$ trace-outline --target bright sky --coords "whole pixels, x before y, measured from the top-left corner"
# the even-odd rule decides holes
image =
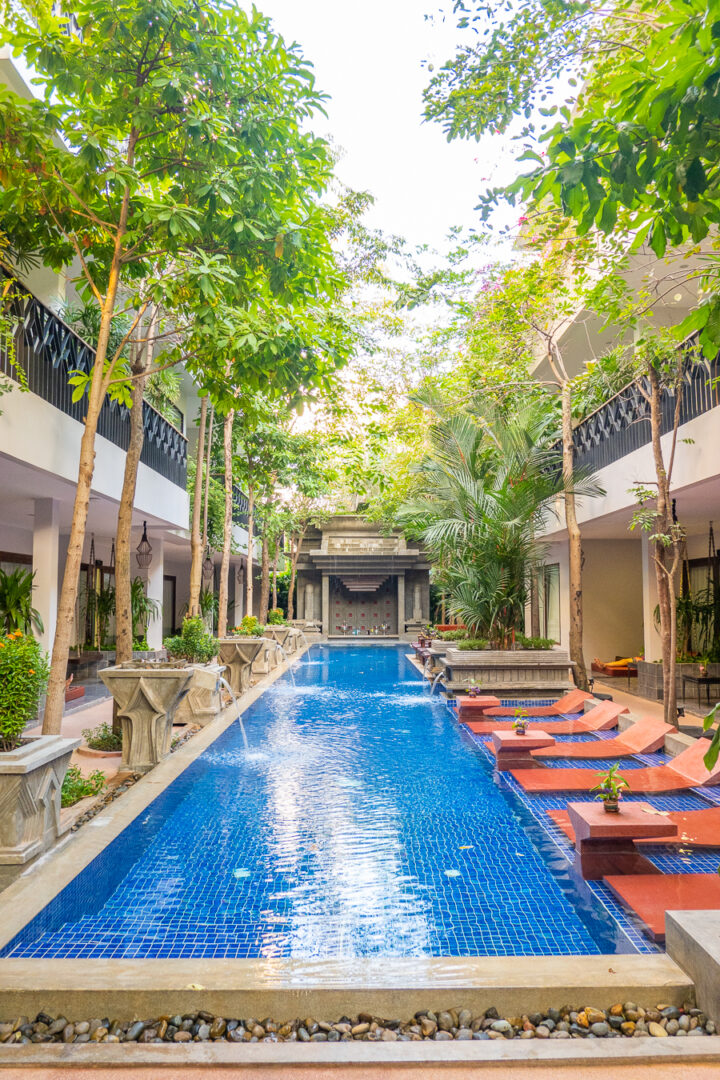
[[[459,37],[452,18],[446,23],[425,21],[424,14],[436,14],[441,0],[367,0],[359,5],[340,0],[256,0],[257,7],[272,18],[283,38],[296,40],[315,67],[319,88],[331,96],[327,106],[329,122],[320,117],[314,126],[318,134],[327,135],[345,152],[337,170],[342,180],[351,187],[371,191],[378,201],[367,223],[406,237],[413,244],[441,245],[451,225],[476,225],[478,216],[474,209],[498,147],[461,142],[447,143],[440,125],[422,122],[422,92],[430,77],[422,62],[428,61],[437,67],[454,53]]]

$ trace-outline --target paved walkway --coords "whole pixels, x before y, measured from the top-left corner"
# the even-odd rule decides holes
[[[0,1068],[1,1080],[132,1080],[205,1080],[208,1076],[215,1080],[394,1080],[536,1080],[608,1080],[608,1075],[614,1080],[719,1080],[720,1066],[716,1063],[665,1063],[618,1065],[613,1063],[581,1066],[554,1064],[548,1066],[521,1062],[505,1065],[476,1064],[465,1066],[434,1063],[420,1066],[407,1064],[362,1066],[333,1065],[325,1067],[314,1064],[290,1066],[286,1065],[222,1066],[204,1065],[199,1067],[182,1065],[182,1051],[179,1051],[177,1067],[150,1067],[84,1068],[70,1063],[60,1068]]]

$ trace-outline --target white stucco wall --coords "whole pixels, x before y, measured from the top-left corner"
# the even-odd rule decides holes
[[[82,425],[33,393],[15,390],[3,397],[0,424],[0,453],[56,476],[74,485],[77,481]],[[189,520],[189,500],[187,492],[144,465],[139,465],[135,504],[136,510],[177,528],[187,529]],[[116,501],[120,500],[124,472],[125,452],[99,435],[96,440],[96,453],[93,491]]]

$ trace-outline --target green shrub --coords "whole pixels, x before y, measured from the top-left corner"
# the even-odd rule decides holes
[[[210,661],[217,655],[218,649],[217,640],[206,632],[202,617],[186,617],[183,623],[181,635],[165,639],[164,644],[169,656],[173,658],[185,659],[192,663],[206,663]]]
[[[268,625],[282,625],[286,622],[284,613],[281,608],[273,608],[268,611]]]
[[[459,641],[465,639],[467,636],[467,631],[463,629],[458,630],[444,631],[438,631],[437,634],[438,638],[445,641]]]
[[[95,729],[85,729],[81,732],[88,746],[92,749],[109,752],[114,752],[122,749],[122,736],[114,732],[111,725],[106,722],[102,722]]]
[[[36,639],[17,630],[0,638],[0,750],[9,752],[19,744],[21,735],[26,726],[37,714],[40,697],[45,689],[49,672],[47,660]]]
[[[135,639],[133,642],[133,651],[151,651],[147,640],[147,636],[139,639]]]
[[[80,768],[72,764],[68,769],[62,784],[61,795],[61,807],[67,807],[75,804],[82,798],[98,794],[104,788],[106,781],[105,774],[98,770],[83,778]]]
[[[488,643],[487,639],[477,638],[479,639],[466,639],[457,642],[457,649],[468,651],[473,650],[483,650],[487,649],[489,643]]]
[[[240,625],[235,627],[232,632],[235,636],[246,637],[262,637],[264,632],[264,628],[260,623],[257,617],[253,616],[245,616],[242,620]]]
[[[551,650],[555,644],[554,640],[541,637],[527,637],[523,635],[516,635],[516,645],[524,649],[547,651]]]

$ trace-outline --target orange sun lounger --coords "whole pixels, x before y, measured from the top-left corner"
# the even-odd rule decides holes
[[[675,791],[720,784],[720,760],[710,773],[702,760],[709,747],[708,739],[699,739],[668,764],[621,771],[618,775],[627,781],[632,793]],[[529,769],[513,770],[511,774],[526,791],[539,793],[553,791],[578,791],[589,792],[598,782],[597,774],[591,769],[570,767],[566,768]]]
[[[664,838],[636,839],[635,844],[653,844],[657,845],[720,848],[720,806],[697,810],[664,812],[658,811],[660,816],[677,825],[678,836]],[[560,809],[546,811],[548,815],[574,844],[575,836],[568,811]]]
[[[682,874],[635,874],[606,876],[602,879],[609,887],[642,921],[655,941],[662,942],[665,938],[665,915],[667,911],[720,909],[720,877],[715,873],[702,873]]]
[[[553,735],[572,735],[616,728],[618,716],[628,711],[625,706],[609,701],[602,701],[587,713],[573,720],[542,721],[542,730]],[[490,720],[465,721],[465,726],[475,734],[490,734],[494,731],[511,730],[514,722],[510,720]]]
[[[640,753],[650,753],[662,748],[666,736],[675,730],[672,726],[652,717],[644,717],[624,732],[611,739],[579,743],[563,743],[553,746],[532,751],[532,757],[541,758],[580,759],[601,759],[631,756]]]
[[[554,716],[581,711],[585,702],[592,700],[592,695],[578,689],[574,689],[566,694],[553,704],[546,706],[522,706],[523,713],[528,717],[549,716]],[[517,711],[521,706],[499,706],[487,710],[485,714],[489,717],[496,716],[509,716],[514,717]]]

